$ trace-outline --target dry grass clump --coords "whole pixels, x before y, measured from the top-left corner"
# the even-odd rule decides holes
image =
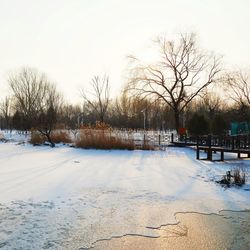
[[[144,150],[155,150],[155,147],[146,142],[144,144],[143,142],[141,149]]]
[[[243,185],[246,183],[246,173],[244,169],[240,167],[237,167],[231,170],[232,171],[228,171],[227,170],[226,175],[223,176],[222,180],[218,181],[221,185],[229,187],[232,185],[242,186]]]
[[[45,143],[46,139],[42,134],[35,130],[32,130],[31,133],[30,141],[29,142],[34,145],[40,145],[44,143]]]
[[[244,184],[245,184],[246,179],[246,175],[243,169],[237,168],[238,169],[234,169],[233,172],[232,179],[233,177],[233,183],[240,186]]]
[[[127,140],[123,139],[118,136],[117,137],[112,135],[110,131],[110,130],[87,129],[82,129],[80,132],[79,138],[76,142],[76,146],[81,148],[90,149],[90,148],[97,149],[123,149],[132,150],[135,148],[134,144],[132,140]]]
[[[121,149],[134,150],[135,146],[133,140],[129,139],[122,138],[122,136],[118,134],[115,134],[112,130],[107,124],[99,122],[98,122],[93,126],[86,126],[81,128],[79,136],[77,140],[76,141],[76,146],[81,148],[90,149],[90,148],[95,149]]]
[[[51,136],[51,140],[55,143],[71,143],[72,141],[68,132],[64,131],[54,131]]]
[[[51,135],[51,140],[55,143],[71,143],[72,141],[68,133],[64,131],[54,131]],[[40,145],[45,143],[47,139],[46,137],[36,130],[31,130],[31,137],[29,142],[34,145]]]

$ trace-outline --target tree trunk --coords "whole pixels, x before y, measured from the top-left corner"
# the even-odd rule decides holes
[[[50,136],[51,132],[45,131],[47,132],[40,130],[38,130],[41,134],[45,136],[50,144],[50,145],[53,149],[55,146],[55,144],[52,140]]]
[[[100,122],[103,123],[104,123],[104,113],[102,111],[100,114]]]
[[[47,139],[50,144],[50,145],[52,148],[55,147],[55,144],[52,140],[50,135],[50,131],[49,133],[45,133],[45,135],[47,138]]]
[[[180,114],[178,110],[174,110],[174,114],[175,124],[175,128],[178,134],[179,131],[180,125]]]

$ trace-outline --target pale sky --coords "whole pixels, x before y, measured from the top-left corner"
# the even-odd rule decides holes
[[[65,95],[66,99],[75,103],[79,98],[79,87],[87,87],[93,75],[109,73],[113,96],[117,94],[124,83],[124,74],[127,63],[126,56],[131,53],[143,57],[157,35],[164,34],[171,39],[174,34],[182,32],[197,32],[199,45],[203,48],[224,55],[224,61],[228,67],[250,68],[250,13],[250,0],[138,0],[0,0],[0,98],[7,94],[7,84],[6,80],[9,72],[23,66],[31,66],[47,74],[50,79],[57,83],[58,87]]]

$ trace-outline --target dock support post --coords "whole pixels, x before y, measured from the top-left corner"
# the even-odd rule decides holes
[[[196,159],[199,160],[200,159],[199,154],[200,150],[198,146],[197,145],[196,154]]]
[[[199,146],[199,137],[197,137],[196,140],[196,159],[199,160],[200,159],[199,155],[200,151]]]
[[[231,138],[232,142],[232,150],[234,150],[235,146],[234,141],[234,137]]]
[[[241,158],[241,154],[242,153],[238,152],[238,158]]]
[[[224,161],[224,151],[222,149],[221,154],[221,161]]]
[[[207,160],[213,161],[212,160],[212,150],[209,148],[208,147],[207,154]]]

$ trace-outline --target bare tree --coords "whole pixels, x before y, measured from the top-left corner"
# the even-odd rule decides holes
[[[8,129],[11,129],[11,123],[10,125],[11,119],[11,99],[9,97],[5,97],[5,98],[0,104],[0,112],[4,118],[5,123],[5,127]]]
[[[240,106],[246,106],[250,107],[250,86],[249,73],[244,72],[240,71],[235,71],[237,72],[233,72],[227,73],[224,77],[225,85],[228,92],[229,96],[234,102]]]
[[[36,119],[38,114],[45,104],[44,99],[49,83],[45,75],[32,68],[23,68],[17,72],[10,75],[8,79],[9,85],[13,93],[14,97],[14,103],[15,109],[21,113],[26,121],[24,130],[30,129],[33,125],[33,123]]]
[[[52,147],[56,146],[51,137],[52,130],[54,129],[57,122],[58,113],[60,108],[61,107],[63,102],[61,94],[56,90],[56,86],[55,85],[50,83],[51,84],[47,84],[45,90],[45,94],[43,98],[43,104],[40,109],[38,115],[37,119],[34,123],[35,127],[40,133],[46,137],[51,146]]]
[[[92,90],[87,92],[83,89],[81,90],[81,94],[83,99],[91,109],[95,112],[97,116],[99,121],[103,122],[105,119],[110,101],[110,94],[109,77],[105,75],[102,77],[98,76],[94,76],[91,82],[91,86]]]
[[[145,97],[149,97],[155,100],[160,100],[169,106],[173,110],[175,121],[175,127],[177,131],[180,126],[180,115],[191,101],[210,85],[216,81],[217,76],[220,71],[219,65],[220,63],[220,58],[202,51],[197,48],[194,34],[187,34],[185,35],[181,35],[179,41],[168,41],[165,37],[157,39],[157,44],[160,49],[160,58],[158,62],[153,64],[142,64],[136,57],[131,57],[134,64],[131,71],[132,76],[129,81],[128,86],[128,90],[132,91],[135,94]]]
[[[15,108],[23,117],[26,121],[24,130],[27,130],[33,127],[38,130],[41,134],[45,136],[50,143],[53,148],[54,144],[51,139],[51,133],[56,123],[58,110],[62,102],[62,96],[58,93],[54,84],[50,83],[45,74],[40,73],[36,70],[31,68],[24,68],[15,74],[12,74],[9,78],[9,85],[13,92],[14,100],[15,104]]]
[[[206,92],[206,93],[203,98],[202,103],[202,105],[206,108],[209,118],[209,119],[213,119],[216,113],[220,110],[222,103],[221,98],[215,93],[210,92]]]

